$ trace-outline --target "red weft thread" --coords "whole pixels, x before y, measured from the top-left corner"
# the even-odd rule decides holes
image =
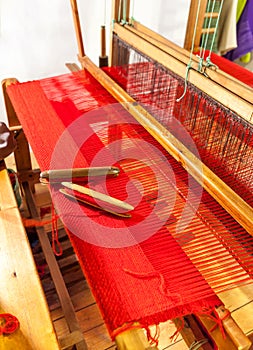
[[[176,342],[177,339],[180,334],[180,333],[183,329],[185,325],[185,322],[183,317],[178,318],[181,320],[181,325],[179,327],[178,326],[176,330],[172,336],[170,336],[171,343],[172,342]]]
[[[53,251],[56,256],[61,256],[63,252],[61,244],[59,241],[58,228],[58,217],[55,212],[54,206],[52,205],[52,242],[52,247]]]
[[[42,220],[32,219],[22,218],[23,225],[28,228],[29,227],[40,227],[44,226],[48,224],[51,224],[52,228],[52,248],[56,256],[61,256],[63,252],[61,244],[59,240],[58,233],[58,216],[55,212],[53,205],[52,208],[52,217],[50,220],[40,221]]]
[[[0,315],[0,335],[6,335],[14,333],[18,328],[19,327],[19,323],[18,319],[14,316],[8,313],[3,313],[1,314]]]
[[[167,291],[166,284],[164,278],[162,274],[157,272],[158,271],[152,271],[147,273],[143,273],[130,271],[126,269],[123,269],[123,271],[129,274],[134,277],[142,279],[150,279],[157,278],[159,281],[159,289],[162,295],[165,295],[166,297],[173,298],[177,298],[180,302],[182,305],[182,299],[180,294],[176,293],[174,293],[172,294]]]

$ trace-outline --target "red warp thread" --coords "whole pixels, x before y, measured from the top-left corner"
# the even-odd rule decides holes
[[[3,313],[1,314],[0,315],[0,335],[6,335],[14,333],[18,328],[19,327],[19,323],[18,319],[14,316],[8,313]]]
[[[208,331],[213,332],[218,326],[222,335],[223,339],[227,339],[226,338],[225,330],[223,325],[223,321],[229,317],[230,317],[231,313],[227,310],[226,314],[221,318],[220,317],[217,312],[215,308],[213,310],[207,311],[203,313],[203,315],[208,317],[215,322],[214,326]]]
[[[149,341],[151,346],[154,345],[157,347],[159,342],[160,333],[160,329],[159,325],[154,326],[156,327],[156,331],[153,337],[151,334],[151,332],[149,327],[146,327],[147,337],[148,341]]]
[[[181,326],[177,327],[176,331],[170,337],[171,342],[176,342],[177,339],[180,333],[184,328],[185,324],[185,321],[183,317],[180,317],[181,322]]]
[[[214,308],[214,311],[213,311],[215,315],[215,317],[212,317],[210,314],[211,318],[217,323],[210,329],[210,333],[211,332],[218,327],[219,327],[221,332],[224,339],[226,339],[226,336],[225,331],[223,325],[223,323],[222,322],[231,315],[229,311],[227,310],[226,314],[221,318],[219,316],[216,310]]]
[[[52,248],[56,256],[61,256],[63,252],[61,244],[59,241],[58,232],[58,220],[59,216],[55,213],[54,207],[52,205],[52,218],[49,220],[42,221],[37,219],[30,219],[24,218],[22,219],[24,227],[41,227],[51,223],[52,226]]]
[[[111,335],[112,339],[114,339],[120,334],[124,332],[136,329],[141,329],[143,328],[141,324],[137,323],[133,323],[129,324],[127,323],[118,328],[113,331]]]
[[[55,212],[54,206],[52,204],[52,247],[53,251],[56,256],[61,256],[63,252],[61,244],[59,241],[58,228],[58,217]]]

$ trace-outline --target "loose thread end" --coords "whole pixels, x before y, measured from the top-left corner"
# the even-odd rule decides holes
[[[191,63],[192,62],[189,62],[186,68],[186,72],[184,85],[184,89],[183,93],[180,97],[176,99],[176,102],[180,102],[184,97],[186,93],[187,89],[188,77],[190,69],[192,68]]]

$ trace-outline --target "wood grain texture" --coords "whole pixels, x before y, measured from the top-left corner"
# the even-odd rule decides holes
[[[191,59],[192,65],[192,69],[198,71],[199,59],[193,54],[191,57],[189,51],[185,50],[166,38],[156,33],[138,22],[133,22],[133,26],[126,26],[124,27],[133,32],[137,35],[148,41],[161,50],[174,57],[179,61],[187,65]],[[252,104],[253,102],[253,89],[247,85],[230,75],[218,68],[215,69],[206,67],[205,72],[208,78],[213,81]],[[204,79],[208,79],[203,76],[202,77]]]
[[[0,199],[1,203],[0,220],[1,235],[0,236],[0,261],[1,267],[0,290],[0,307],[2,311],[10,313],[16,316],[20,323],[20,327],[18,331],[7,337],[0,337],[0,349],[8,350],[12,349],[33,350],[54,350],[59,349],[59,347],[53,327],[44,293],[40,282],[37,270],[22,222],[20,215],[8,176],[8,172],[4,169],[0,171]]]
[[[235,94],[225,88],[224,89],[225,83],[221,85],[212,80],[205,77],[200,73],[194,69],[190,69],[188,77],[188,81],[217,101],[218,101],[228,108],[236,113],[247,121],[252,122],[253,118],[253,108],[252,104],[243,98],[243,93],[239,92]],[[164,51],[155,46],[150,42],[142,38],[126,28],[116,23],[114,25],[114,31],[122,40],[126,41],[129,45],[153,59],[153,60],[158,62],[184,79],[186,74],[186,64]],[[238,90],[241,88],[238,85]]]

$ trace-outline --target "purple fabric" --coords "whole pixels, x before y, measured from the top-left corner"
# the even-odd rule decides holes
[[[253,0],[247,0],[247,2],[245,6],[241,16],[237,24],[237,48],[233,49],[223,56],[232,61],[233,61],[246,54],[249,52],[253,51]]]

